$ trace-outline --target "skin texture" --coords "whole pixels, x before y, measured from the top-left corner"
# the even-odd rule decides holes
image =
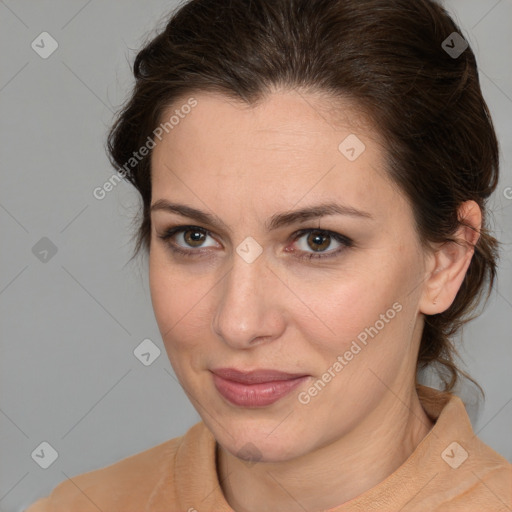
[[[152,205],[163,199],[201,209],[221,219],[224,225],[212,225],[162,210],[153,211],[149,264],[151,296],[156,318],[172,366],[187,395],[218,442],[218,474],[227,501],[237,512],[320,510],[342,504],[379,483],[404,462],[433,425],[421,406],[414,387],[416,362],[424,315],[438,313],[448,308],[461,284],[474,250],[469,245],[443,244],[425,252],[415,230],[411,206],[396,186],[389,181],[384,170],[384,152],[378,134],[349,101],[339,102],[335,112],[322,96],[283,90],[274,92],[253,108],[213,93],[196,93],[197,106],[155,146],[152,157]],[[249,371],[263,368],[310,375],[307,382],[274,404],[261,408],[237,407],[226,401],[215,389],[210,369],[228,367]],[[401,308],[351,360],[306,404],[299,402],[298,393],[307,391],[346,352],[361,333],[382,318],[395,303]],[[274,214],[332,201],[367,212],[372,218],[332,214],[267,231],[266,224]],[[300,254],[318,254],[319,248],[307,233],[295,239],[294,233],[305,228],[328,230],[351,238],[353,246],[344,246],[328,235],[319,252],[333,255],[322,259],[299,259]],[[337,148],[349,134],[355,134],[367,147],[355,161],[349,161]],[[250,235],[264,250],[252,264],[245,261],[235,250]],[[209,232],[195,244],[190,232],[179,233],[167,241],[158,238],[174,226],[197,226]],[[459,212],[478,231],[481,222],[480,211],[475,202],[466,202]],[[475,244],[479,234],[463,227],[456,236]],[[171,252],[171,243],[199,254],[189,257]],[[258,462],[242,460],[241,449]]]

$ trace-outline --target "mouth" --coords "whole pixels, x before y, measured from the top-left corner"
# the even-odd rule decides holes
[[[242,371],[231,368],[222,368],[211,370],[214,384],[218,392],[228,401],[232,404],[241,407],[264,407],[272,404],[284,397],[307,380],[311,375],[282,372],[268,369],[248,371]]]

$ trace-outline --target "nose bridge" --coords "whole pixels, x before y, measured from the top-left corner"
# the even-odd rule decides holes
[[[248,347],[255,338],[274,336],[279,327],[276,323],[277,316],[274,287],[268,286],[271,272],[267,267],[262,250],[257,256],[255,251],[256,247],[250,240],[245,240],[237,248],[233,256],[233,263],[219,290],[219,296],[213,320],[213,330],[225,342],[235,347],[241,348]]]

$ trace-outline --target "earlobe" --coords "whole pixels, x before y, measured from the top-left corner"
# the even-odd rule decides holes
[[[480,208],[475,201],[467,201],[460,206],[458,214],[460,225],[452,240],[445,242],[434,250],[432,263],[433,267],[425,283],[422,297],[419,306],[420,312],[427,315],[439,314],[447,310],[453,302],[464,279],[474,253],[474,248],[479,239],[482,219]]]

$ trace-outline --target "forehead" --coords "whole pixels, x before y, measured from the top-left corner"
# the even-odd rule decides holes
[[[384,149],[376,132],[367,118],[349,101],[338,100],[335,105],[321,97],[294,92],[275,92],[256,105],[250,106],[218,94],[206,93],[193,94],[198,104],[158,141],[152,156],[152,178],[153,198],[177,199],[185,197],[198,206],[200,201],[207,205],[229,197],[232,206],[259,205],[263,211],[267,205],[269,214],[277,206],[291,207],[300,201],[302,205],[320,199],[334,200],[338,199],[362,209],[385,207],[396,193],[395,188],[390,184],[384,169]],[[164,121],[185,103],[187,98],[176,102],[163,116]]]
[[[171,114],[184,109],[191,98],[182,97],[164,112],[162,119],[163,123],[172,117],[180,123],[170,130],[165,140],[173,140],[178,144],[188,137],[201,137],[202,146],[211,144],[210,150],[216,152],[218,139],[223,139],[239,146],[251,146],[251,142],[255,143],[266,143],[258,149],[271,149],[283,146],[292,145],[295,151],[305,150],[310,151],[322,142],[318,138],[323,137],[326,146],[333,141],[325,136],[330,132],[336,131],[340,137],[343,133],[364,133],[364,137],[378,139],[378,133],[374,130],[369,117],[350,100],[329,98],[324,94],[281,90],[269,94],[255,104],[248,104],[219,94],[204,92],[194,94],[196,106],[180,116],[181,120]]]

